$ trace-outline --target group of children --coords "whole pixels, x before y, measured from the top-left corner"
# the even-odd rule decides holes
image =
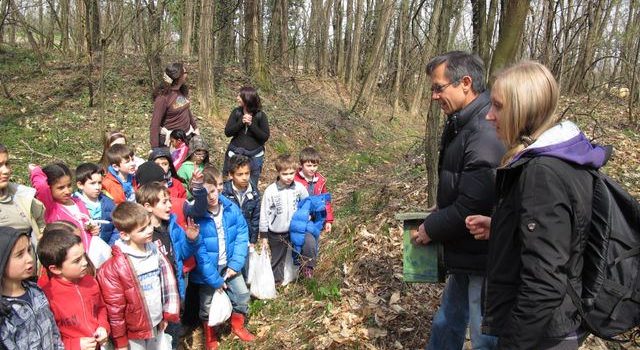
[[[153,149],[146,163],[137,161],[123,134],[107,135],[101,165],[85,162],[76,168],[75,175],[77,192],[73,191],[73,175],[64,163],[55,163],[42,167],[29,165],[31,182],[36,191],[36,198],[44,204],[44,219],[47,224],[43,232],[27,232],[0,226],[0,263],[2,295],[0,299],[0,345],[7,349],[98,349],[110,339],[115,349],[157,349],[166,338],[165,331],[174,338],[173,347],[181,333],[180,323],[194,326],[193,318],[203,325],[206,350],[218,348],[216,329],[207,323],[212,298],[217,289],[225,291],[232,303],[231,332],[245,342],[256,339],[245,327],[250,295],[244,276],[250,250],[259,240],[270,247],[272,268],[276,284],[282,283],[286,255],[292,245],[303,277],[312,278],[318,250],[319,231],[331,231],[333,215],[326,187],[326,180],[317,170],[321,155],[311,147],[303,149],[297,162],[289,155],[278,156],[274,164],[279,177],[261,195],[256,183],[250,182],[250,159],[242,155],[231,157],[227,181],[209,161],[208,149],[203,139],[196,135],[187,142],[182,135],[172,135],[173,153],[167,148]],[[37,264],[31,252],[32,245],[37,251]],[[37,273],[39,288],[31,281]]]

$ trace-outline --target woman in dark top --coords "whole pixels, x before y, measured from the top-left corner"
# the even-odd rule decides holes
[[[227,176],[229,169],[229,161],[230,157],[236,154],[241,154],[250,158],[251,162],[251,168],[250,181],[256,186],[261,173],[264,156],[264,145],[270,136],[267,115],[261,109],[261,102],[256,90],[252,87],[246,87],[241,88],[237,97],[238,105],[231,113],[225,127],[225,135],[232,138],[225,155],[223,170],[223,176]]]
[[[163,76],[163,82],[154,91],[152,96],[154,103],[153,112],[150,127],[150,140],[151,148],[163,146],[169,146],[169,136],[173,130],[182,130],[189,136],[199,133],[195,117],[190,110],[189,89],[186,83],[187,75],[186,69],[182,63],[172,63],[166,67]]]

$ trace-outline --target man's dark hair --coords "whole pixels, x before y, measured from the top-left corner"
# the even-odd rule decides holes
[[[441,55],[437,56],[430,60],[426,67],[428,75],[431,75],[436,68],[442,64],[445,64],[445,76],[457,86],[465,75],[472,78],[472,88],[475,93],[480,94],[486,90],[484,64],[482,60],[478,55],[460,51],[452,51]]]

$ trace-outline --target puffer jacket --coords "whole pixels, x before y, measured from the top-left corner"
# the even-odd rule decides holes
[[[200,244],[200,235],[197,240],[193,241],[187,238],[184,229],[179,225],[176,214],[171,214],[169,222],[168,230],[173,247],[175,263],[175,272],[181,301],[185,299],[186,287],[185,275],[183,269],[184,261],[192,257],[197,251]]]
[[[117,230],[112,222],[111,215],[115,207],[115,204],[113,200],[103,193],[101,193],[99,197],[101,208],[101,219],[110,222],[107,224],[102,224],[100,227],[100,237],[106,242],[112,246],[119,237],[119,231]]]
[[[293,216],[290,225],[290,239],[293,246],[293,251],[300,253],[305,240],[306,233],[310,233],[315,237],[317,241],[323,228],[327,216],[326,205],[331,199],[329,192],[323,194],[310,196],[303,199],[298,203],[298,209]]]
[[[316,174],[314,178],[311,182],[313,185],[313,191],[309,191],[310,189],[310,183],[302,174],[300,170],[295,173],[294,180],[299,183],[303,185],[308,191],[310,195],[317,195],[321,194],[328,193],[326,186],[327,181],[325,177],[318,172]],[[330,200],[326,202],[326,218],[325,222],[329,223],[333,223],[334,219],[333,208]]]
[[[444,247],[444,262],[448,272],[481,275],[485,273],[488,242],[481,240],[475,240],[466,227],[465,218],[470,215],[477,214],[491,216],[495,195],[494,188],[495,170],[505,152],[505,148],[498,138],[495,129],[485,118],[490,106],[489,92],[484,92],[460,111],[448,116],[441,140],[438,167],[437,210],[427,217],[424,222],[425,231],[434,242],[441,242]]]
[[[249,231],[249,240],[252,244],[256,243],[259,235],[260,208],[261,202],[261,198],[256,185],[252,183],[250,192],[246,194],[246,198],[240,207],[239,201],[233,189],[232,181],[229,180],[224,182],[222,194],[241,208],[244,217],[248,225]]]
[[[30,305],[26,302],[17,298],[5,298],[10,304],[10,314],[0,319],[0,348],[8,350],[63,350],[64,347],[58,327],[57,327],[47,299],[44,293],[33,282],[23,282],[31,301]]]
[[[522,156],[503,168],[498,169],[497,178],[498,201],[491,225],[482,329],[484,333],[499,336],[498,349],[540,349],[539,343],[546,338],[562,338],[577,331],[582,321],[567,291],[568,280],[581,280],[583,262],[582,251],[590,225],[594,178],[586,169],[600,168],[607,160],[606,150],[598,146],[594,148],[571,122],[565,122],[544,133]],[[578,295],[582,289],[578,286]]]
[[[201,243],[196,254],[197,268],[191,272],[189,277],[190,281],[199,284],[206,284],[214,288],[218,288],[223,285],[224,281],[218,270],[219,247],[218,234],[214,220],[209,213],[205,210],[195,210],[192,215],[195,219],[196,223],[200,225],[200,233]],[[223,207],[223,221],[226,249],[227,262],[226,266],[231,269],[237,272],[241,271],[245,263],[248,252],[249,237],[247,224],[238,206],[222,195],[217,198]]]
[[[129,339],[148,339],[153,337],[153,326],[150,320],[149,312],[145,303],[139,281],[129,259],[116,244],[112,248],[112,257],[97,271],[97,277],[107,309],[109,321],[111,328],[111,334],[115,347],[126,347]],[[163,312],[163,320],[179,322],[179,313],[174,314]]]

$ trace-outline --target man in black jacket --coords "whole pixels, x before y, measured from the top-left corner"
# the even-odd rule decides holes
[[[505,149],[497,137],[495,129],[485,119],[490,106],[489,93],[485,88],[483,62],[478,56],[458,51],[453,51],[434,58],[426,66],[432,82],[431,91],[433,100],[439,103],[447,118],[441,139],[438,165],[439,179],[437,195],[437,210],[428,216],[413,237],[415,244],[441,243],[444,247],[444,261],[449,276],[443,293],[441,305],[433,320],[431,333],[427,349],[436,350],[459,350],[463,348],[467,326],[469,326],[473,349],[493,349],[497,338],[482,335],[480,330],[481,316],[481,293],[485,272],[488,241],[474,239],[465,226],[465,219],[468,215],[480,213],[490,216],[494,200],[495,168],[499,165]]]

